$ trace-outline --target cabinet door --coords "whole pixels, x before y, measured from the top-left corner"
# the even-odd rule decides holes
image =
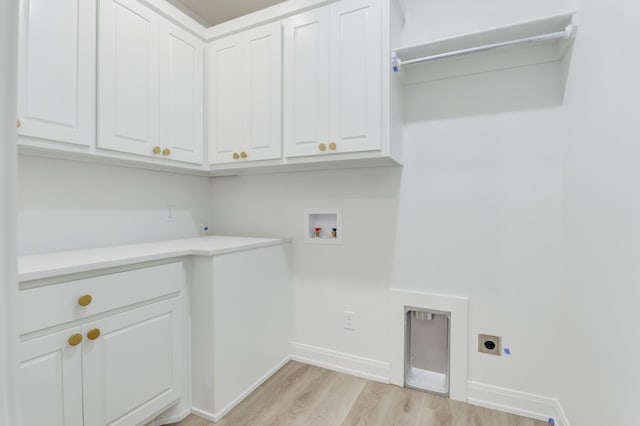
[[[182,297],[177,297],[89,323],[83,329],[84,336],[82,369],[84,385],[84,419],[86,425],[128,425],[139,424],[156,415],[181,397],[183,366],[182,348],[185,343],[183,338]],[[99,337],[93,341],[87,337],[92,329],[100,330]]]
[[[22,124],[17,133],[21,135],[92,147],[95,141],[95,76],[96,0],[22,0],[20,11],[18,117]]]
[[[203,106],[204,98],[204,52],[201,41],[175,26],[164,22],[160,42],[160,140],[159,147],[171,149],[169,159],[199,164],[203,163],[204,152],[203,142],[204,124],[204,110]]]
[[[330,7],[325,7],[295,16],[285,21],[283,33],[284,55],[284,155],[290,157],[319,154],[319,144],[328,142],[329,120],[329,45]]]
[[[331,55],[330,138],[336,145],[335,152],[349,152],[375,150],[381,149],[380,131],[381,111],[381,16],[379,0],[346,0],[331,5]]]
[[[68,340],[72,335],[81,333],[80,327],[50,334],[46,336],[20,343],[20,355],[21,359],[19,372],[20,394],[20,401],[22,409],[23,425],[78,426],[83,425],[82,388],[82,352],[81,345],[71,346]]]
[[[242,126],[242,34],[240,34],[214,41],[207,49],[207,74],[208,78],[207,99],[207,134],[209,151],[208,158],[210,164],[219,164],[241,161],[238,155],[241,150]]]
[[[276,159],[282,156],[281,108],[282,96],[281,91],[282,69],[281,63],[282,53],[282,32],[280,22],[272,24],[250,30],[244,33],[243,48],[243,110],[244,118],[242,127],[244,131],[242,147],[247,154],[247,160],[255,160]]]
[[[98,113],[98,144],[100,148],[139,154],[151,155],[153,147],[158,141],[158,37],[158,17],[135,0],[101,0],[99,14],[98,70],[99,74]]]

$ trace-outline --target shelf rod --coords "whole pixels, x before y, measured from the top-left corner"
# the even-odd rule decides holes
[[[564,31],[556,32],[540,35],[498,43],[470,48],[449,52],[418,58],[407,60],[402,60],[398,58],[396,52],[393,53],[392,58],[395,73],[400,66],[426,62],[441,59],[468,54],[483,52],[508,47],[531,44],[546,41],[558,39],[571,39],[574,35],[575,29],[575,25],[567,25]]]

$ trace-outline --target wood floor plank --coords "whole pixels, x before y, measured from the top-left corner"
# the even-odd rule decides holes
[[[456,401],[428,393],[383,384],[293,361],[288,363],[219,421],[215,426],[499,426],[546,426],[546,422],[538,421]],[[213,423],[192,415],[173,426],[213,426]]]
[[[366,380],[339,373],[333,372],[330,379],[326,392],[321,393],[311,408],[309,414],[303,423],[295,423],[301,426],[313,426],[340,425],[348,414],[356,400],[367,383]]]
[[[328,370],[312,367],[312,371],[307,375],[306,380],[297,387],[297,391],[295,395],[287,400],[280,401],[280,403],[264,413],[261,421],[255,423],[255,426],[305,426],[313,416],[312,410],[314,406],[318,405],[321,399],[328,390],[328,387],[335,375],[340,374]]]
[[[188,426],[209,426],[215,424],[204,419],[194,415],[190,415],[179,423],[173,425]]]
[[[469,416],[468,409],[468,405],[463,403],[429,393],[425,393],[424,403],[422,412],[421,425],[426,426],[470,426],[474,425]]]
[[[290,401],[298,393],[308,387],[311,382],[325,370],[305,364],[294,362],[289,362],[284,367],[252,393],[240,404],[232,410],[215,425],[225,426],[246,425],[263,425],[266,418],[273,417],[283,409],[283,405]]]
[[[424,393],[375,382],[369,382],[358,397],[343,424],[345,426],[416,426],[420,423],[421,412],[425,395]]]

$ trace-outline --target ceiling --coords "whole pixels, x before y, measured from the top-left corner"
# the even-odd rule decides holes
[[[171,3],[206,27],[213,26],[273,5],[284,2],[286,0],[167,0]]]

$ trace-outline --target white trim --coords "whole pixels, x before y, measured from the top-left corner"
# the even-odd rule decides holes
[[[289,0],[260,10],[214,26],[205,30],[205,38],[207,42],[258,26],[264,24],[284,19],[288,17],[338,1],[339,0]]]
[[[390,363],[336,351],[296,342],[291,342],[291,359],[300,362],[336,371],[379,382],[389,384]]]
[[[391,367],[390,382],[398,386],[404,386],[405,306],[413,307],[450,313],[450,351],[449,355],[450,375],[450,382],[449,395],[452,400],[467,402],[467,384],[468,328],[468,299],[464,297],[425,293],[401,289],[391,288],[390,320],[391,328]]]
[[[468,381],[468,403],[487,408],[539,420],[546,421],[553,417],[556,426],[571,426],[558,399],[515,390],[495,386],[477,382]]]
[[[21,425],[17,378],[18,374],[18,343],[15,310],[17,295],[17,206],[16,195],[17,179],[16,124],[17,90],[18,11],[19,2],[14,0],[0,0],[0,26],[4,35],[0,38],[0,100],[0,142],[3,148],[3,152],[0,158],[0,346],[0,376],[0,426]]]
[[[172,415],[172,416],[154,420],[153,422],[147,426],[159,426],[177,423],[183,420],[191,414],[192,409],[188,409],[176,414]]]
[[[210,421],[217,422],[222,419],[224,415],[225,415],[254,391],[278,371],[288,362],[292,359],[288,356],[287,356],[253,384],[232,401],[225,407],[216,413],[212,413],[193,407],[191,412],[196,415]]]

